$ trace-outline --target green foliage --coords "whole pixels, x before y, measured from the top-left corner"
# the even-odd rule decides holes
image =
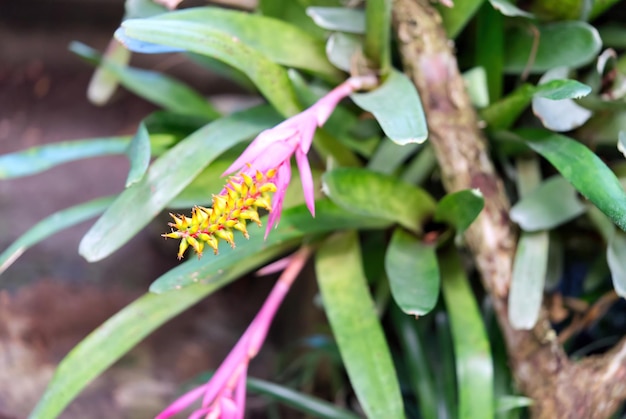
[[[531,401],[514,393],[504,345],[470,264],[465,262],[463,235],[471,227],[494,191],[485,189],[443,192],[434,147],[427,143],[428,125],[419,93],[402,70],[393,39],[389,0],[367,1],[365,8],[339,7],[339,1],[260,1],[256,14],[208,6],[169,12],[149,0],[126,0],[126,17],[105,54],[75,42],[69,48],[98,69],[90,87],[90,98],[101,105],[108,101],[118,84],[164,110],[145,117],[132,137],[93,138],[40,146],[0,156],[0,180],[34,175],[70,161],[114,154],[126,154],[131,162],[125,188],[116,197],[104,197],[62,210],[36,224],[0,254],[0,273],[5,273],[26,249],[82,221],[102,214],[81,240],[79,253],[91,262],[110,256],[165,211],[213,203],[211,195],[220,193],[226,179],[220,178],[252,138],[312,105],[350,75],[376,75],[379,84],[339,102],[322,129],[317,129],[309,155],[313,180],[293,173],[279,225],[266,236],[253,225],[248,240],[238,238],[237,247],[221,246],[218,255],[188,260],[155,279],[148,293],[117,313],[75,347],[61,363],[31,418],[54,418],[97,376],[167,321],[225,285],[305,244],[316,249],[314,269],[338,360],[326,366],[332,377],[348,377],[349,382],[336,384],[344,394],[356,394],[358,406],[338,407],[304,393],[316,386],[312,373],[300,374],[307,391],[249,379],[249,389],[318,417],[407,417],[512,418]],[[479,111],[512,206],[508,217],[520,227],[507,313],[514,328],[529,329],[535,325],[547,292],[583,288],[575,297],[592,304],[605,292],[626,296],[626,208],[624,150],[626,142],[626,76],[622,27],[574,20],[543,21],[565,13],[506,0],[458,0],[452,8],[438,5],[448,35],[456,40],[458,60]],[[264,99],[268,104],[221,116],[208,98],[210,91],[198,91],[166,74],[128,66],[131,51],[141,53],[179,52]],[[315,193],[315,217],[311,215],[300,192],[308,187]],[[572,284],[579,268],[569,261],[581,260],[586,276],[583,284]],[[603,42],[618,49],[600,54]],[[295,136],[301,141],[303,124]]]

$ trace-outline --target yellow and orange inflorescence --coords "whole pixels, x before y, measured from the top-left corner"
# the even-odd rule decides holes
[[[168,224],[172,227],[172,232],[161,235],[167,238],[181,239],[178,255],[180,260],[190,245],[200,257],[207,244],[217,255],[219,240],[225,240],[231,247],[235,247],[234,238],[234,231],[238,230],[247,238],[249,237],[246,226],[248,221],[253,221],[260,227],[261,223],[258,211],[260,208],[271,212],[271,194],[276,192],[276,186],[272,181],[276,174],[276,170],[269,170],[265,174],[257,171],[254,177],[244,173],[231,177],[222,192],[212,198],[213,204],[212,208],[197,206],[192,208],[192,217],[170,214],[174,221]]]

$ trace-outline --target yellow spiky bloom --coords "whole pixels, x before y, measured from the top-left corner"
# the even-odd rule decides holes
[[[230,178],[221,193],[212,197],[213,207],[209,208],[199,206],[193,207],[191,217],[170,214],[174,221],[168,224],[173,230],[162,237],[180,239],[178,258],[182,258],[187,248],[192,247],[200,258],[206,245],[210,246],[217,255],[220,240],[227,242],[231,247],[235,247],[234,238],[234,231],[239,231],[248,239],[247,222],[251,221],[260,226],[261,222],[258,211],[260,208],[271,212],[271,194],[276,192],[276,186],[272,181],[276,174],[276,170],[270,170],[265,173],[258,172],[253,176],[243,173]]]

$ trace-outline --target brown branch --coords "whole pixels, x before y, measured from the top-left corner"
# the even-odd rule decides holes
[[[544,309],[533,331],[515,331],[509,323],[507,313],[507,299],[515,250],[516,234],[508,218],[509,204],[502,181],[495,170],[488,153],[486,139],[478,127],[478,120],[465,89],[451,43],[447,38],[438,13],[426,0],[395,0],[393,11],[394,24],[405,71],[415,84],[421,96],[429,127],[429,139],[437,156],[445,188],[449,191],[471,188],[479,188],[485,199],[485,209],[466,234],[466,240],[482,278],[483,284],[493,300],[495,309],[507,346],[514,376],[521,390],[535,400],[533,415],[540,418],[591,417],[603,417],[617,407],[616,400],[626,397],[626,386],[617,386],[614,378],[623,376],[625,369],[626,347],[624,343],[605,357],[588,358],[578,363],[571,362],[558,342]]]

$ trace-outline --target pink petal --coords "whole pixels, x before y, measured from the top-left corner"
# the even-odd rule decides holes
[[[291,262],[292,255],[288,256],[280,259],[267,265],[260,269],[255,272],[255,276],[264,276],[273,274],[279,272],[283,271]]]
[[[274,194],[272,202],[272,209],[268,217],[268,225],[265,234],[265,239],[266,239],[273,225],[278,223],[281,214],[284,197],[291,178],[291,167],[289,161],[284,161],[278,168],[276,176],[275,183],[277,190]]]
[[[307,156],[301,149],[297,149],[295,154],[298,167],[300,174],[301,182],[306,204],[312,216],[315,217],[315,192],[313,178]]]
[[[297,131],[295,127],[289,125],[285,126],[286,121],[273,128],[266,130],[260,133],[231,165],[228,169],[226,169],[222,176],[238,171],[248,163],[251,163],[266,151],[269,146],[273,143],[285,140],[296,133]]]
[[[318,126],[322,126],[327,120],[334,110],[340,101],[355,91],[348,78],[348,80],[335,88],[313,105],[311,108],[315,110],[316,117]]]
[[[245,408],[246,392],[247,368],[247,364],[241,373],[236,386],[235,391],[235,401],[237,409],[237,414],[234,419],[244,419]]]
[[[220,419],[235,419],[239,417],[237,405],[236,405],[235,401],[230,398],[226,397],[222,397],[220,400],[220,404],[221,412]]]
[[[195,411],[187,418],[189,419],[201,419],[213,411],[212,407],[208,408],[202,408]]]
[[[192,404],[196,399],[200,398],[205,391],[209,384],[204,384],[206,385],[201,386],[186,393],[177,399],[158,415],[157,415],[155,419],[166,419],[182,411]]]

